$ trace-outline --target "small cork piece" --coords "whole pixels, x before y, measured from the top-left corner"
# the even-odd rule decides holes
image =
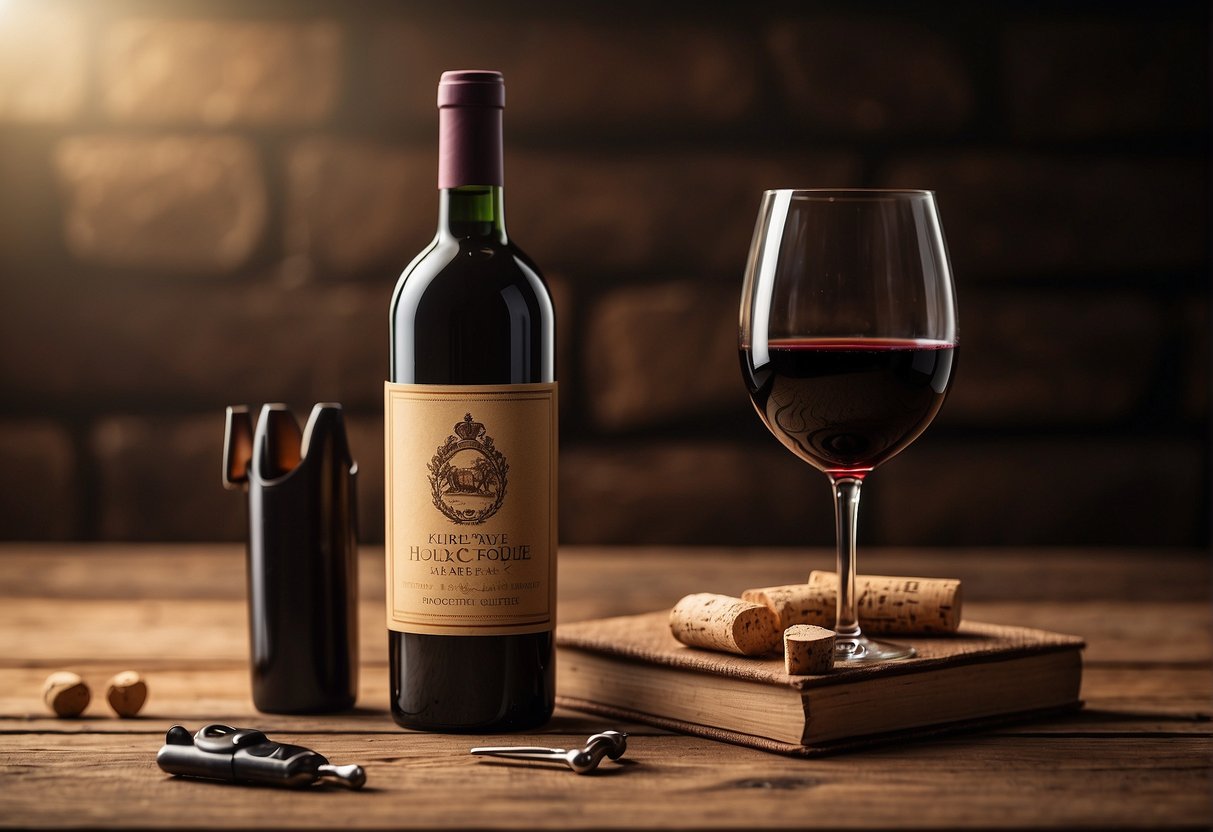
[[[43,687],[43,699],[48,708],[59,717],[74,717],[80,715],[90,702],[91,693],[86,683],[75,673],[68,671],[57,671],[48,676]]]
[[[778,617],[781,631],[795,625],[805,624],[826,627],[834,626],[836,615],[836,588],[799,584],[745,590],[742,599],[768,606]]]
[[[962,606],[961,581],[953,579],[867,575],[859,575],[855,581],[859,622],[862,629],[870,633],[911,634],[953,633],[960,627]],[[837,594],[838,577],[834,572],[812,571],[807,585]]]
[[[790,675],[816,675],[829,672],[833,665],[836,633],[832,630],[812,625],[798,624],[790,627],[784,631],[783,637],[786,672]]]
[[[729,596],[706,593],[687,595],[675,605],[670,614],[670,626],[672,634],[677,640],[686,645],[750,656],[773,652],[779,644],[781,632],[776,614],[765,606]]]
[[[108,681],[106,694],[108,703],[119,716],[125,718],[134,716],[140,711],[147,699],[148,691],[146,683],[136,671],[124,671],[115,675]]]

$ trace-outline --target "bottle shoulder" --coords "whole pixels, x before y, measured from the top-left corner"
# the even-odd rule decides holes
[[[451,238],[437,240],[405,270],[397,284],[389,315],[391,350],[390,380],[407,383],[452,384],[510,384],[552,381],[555,374],[555,313],[549,289],[529,258],[510,243]]]
[[[491,240],[436,237],[405,269],[397,282],[392,302],[393,315],[404,308],[415,312],[420,306],[457,307],[468,304],[481,305],[504,293],[516,299],[520,296],[534,301],[550,313],[551,301],[549,289],[539,269],[529,257],[513,243]]]

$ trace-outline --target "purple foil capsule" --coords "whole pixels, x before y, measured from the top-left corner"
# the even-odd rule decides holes
[[[504,184],[503,164],[501,156],[503,113],[506,92],[501,72],[477,70],[444,71],[438,87],[437,102],[439,109],[439,189],[471,185],[500,186]]]

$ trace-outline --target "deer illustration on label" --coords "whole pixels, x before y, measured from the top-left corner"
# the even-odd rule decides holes
[[[433,505],[447,518],[458,524],[478,525],[484,522],[500,509],[504,501],[509,467],[505,456],[497,449],[484,424],[473,420],[471,413],[467,413],[462,421],[454,425],[453,432],[438,449],[428,466]]]

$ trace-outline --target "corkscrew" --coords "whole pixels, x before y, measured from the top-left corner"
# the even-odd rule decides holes
[[[309,786],[319,781],[331,781],[350,789],[360,789],[367,779],[363,768],[357,765],[334,766],[322,755],[305,747],[274,742],[256,729],[242,729],[220,724],[209,724],[192,736],[183,726],[175,725],[167,732],[165,744],[157,754],[157,765],[169,774],[247,784],[280,786],[295,788]]]
[[[616,762],[624,755],[627,745],[627,733],[609,730],[590,736],[584,748],[571,750],[535,746],[529,747],[477,747],[470,750],[470,754],[519,760],[562,763],[578,774],[586,774],[595,770],[605,756]]]

